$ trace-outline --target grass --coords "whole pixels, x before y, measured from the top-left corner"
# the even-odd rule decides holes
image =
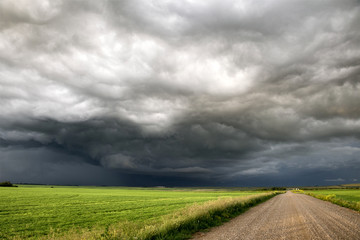
[[[358,211],[360,211],[360,190],[356,189],[329,189],[327,190],[320,190],[302,191],[303,193],[317,198],[323,200],[331,202],[338,205],[352,209]]]
[[[123,238],[130,239],[134,237],[138,239],[183,239],[191,233],[220,223],[243,211],[249,207],[272,196],[272,193],[262,193],[254,191],[238,191],[214,190],[206,189],[202,191],[194,189],[162,189],[106,187],[80,187],[20,186],[16,188],[0,188],[0,239],[20,239],[24,238],[37,239],[41,238],[72,239],[116,239]]]

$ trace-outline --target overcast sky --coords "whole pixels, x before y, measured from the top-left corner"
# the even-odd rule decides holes
[[[0,181],[61,184],[197,186],[325,185],[358,182],[360,178],[360,2],[348,0],[292,0],[233,0],[180,0],[176,1],[162,0],[81,1],[33,0],[1,0],[0,5]]]

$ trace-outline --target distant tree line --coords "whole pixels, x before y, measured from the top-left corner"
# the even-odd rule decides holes
[[[275,190],[283,191],[287,189],[286,187],[271,187],[270,190],[277,191]]]
[[[288,189],[285,187],[267,187],[263,188],[260,188],[255,190],[264,191],[270,191],[268,190],[275,191],[284,191]]]
[[[9,181],[4,181],[6,182],[0,182],[0,187],[17,187],[17,186],[13,184]]]

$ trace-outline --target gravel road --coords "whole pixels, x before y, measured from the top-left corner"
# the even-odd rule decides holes
[[[320,239],[333,240],[337,239],[346,240],[355,240],[360,239],[360,214],[352,210],[341,207],[306,195],[287,192],[287,193],[279,195],[257,206],[252,208],[246,212],[221,226],[212,229],[206,233],[196,233],[192,239],[214,240],[235,239],[254,239],[258,240],[269,239],[273,240],[286,239],[297,239],[301,240],[312,239]]]

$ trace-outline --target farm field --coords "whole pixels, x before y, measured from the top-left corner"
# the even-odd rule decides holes
[[[334,197],[338,199],[340,199],[348,201],[360,202],[360,190],[358,189],[330,189],[326,190],[321,190],[305,191],[307,192],[315,194],[328,195],[335,195]]]
[[[323,189],[321,190],[308,190],[304,191],[304,193],[315,197],[324,200],[337,204],[341,206],[350,208],[355,210],[360,211],[360,190],[358,189]]]
[[[74,238],[88,234],[88,238],[92,233],[105,235],[118,235],[119,228],[125,228],[121,230],[127,232],[126,228],[131,228],[135,231],[144,231],[145,226],[153,226],[169,219],[170,215],[180,211],[187,207],[197,204],[195,207],[204,205],[205,201],[218,200],[213,203],[230,201],[239,197],[253,197],[264,196],[264,192],[248,191],[243,191],[199,189],[135,188],[109,187],[92,187],[40,186],[22,185],[16,188],[0,188],[0,239],[25,238],[37,239],[43,237],[53,237],[66,236],[63,238]]]

